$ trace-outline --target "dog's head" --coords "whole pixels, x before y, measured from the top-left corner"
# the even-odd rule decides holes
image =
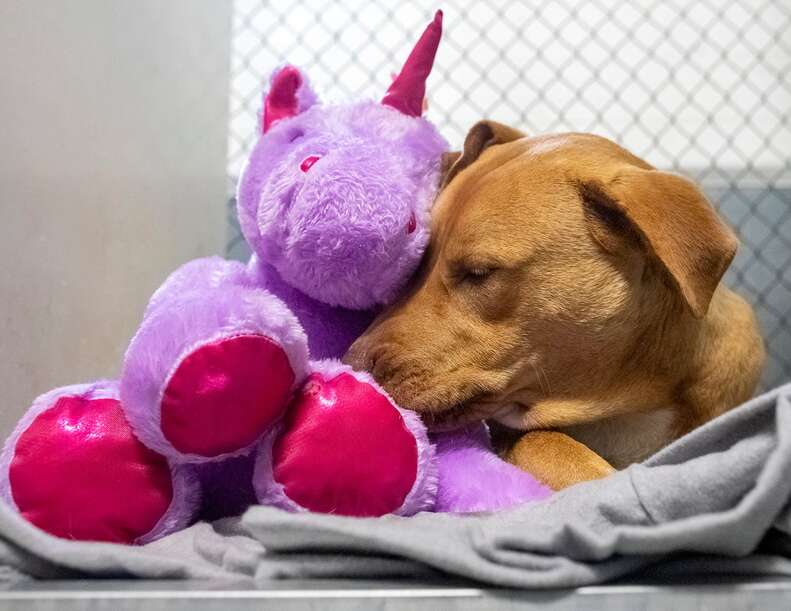
[[[694,327],[694,320],[705,316],[713,294],[737,247],[736,239],[698,189],[686,179],[657,170],[607,139],[582,133],[528,138],[516,130],[485,120],[469,130],[462,152],[451,157],[432,216],[432,235],[426,255],[409,291],[373,323],[351,348],[346,361],[370,371],[400,404],[421,412],[438,427],[491,416],[520,429],[596,420],[607,407],[597,396],[605,397],[608,385],[631,384],[630,397],[647,393],[651,377],[664,375],[659,364],[638,382],[627,378],[636,360],[645,359],[666,327]]]

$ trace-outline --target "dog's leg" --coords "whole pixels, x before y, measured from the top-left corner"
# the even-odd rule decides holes
[[[504,459],[528,472],[554,490],[558,490],[580,482],[603,478],[616,471],[610,464],[586,446],[563,433],[552,431],[538,431],[525,432],[504,454]]]

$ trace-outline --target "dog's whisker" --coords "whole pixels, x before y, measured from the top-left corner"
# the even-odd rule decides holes
[[[551,396],[552,392],[551,387],[548,376],[547,376],[546,371],[542,366],[538,365],[539,379],[543,381],[543,383],[540,382],[542,388],[547,396]],[[543,387],[544,383],[546,386],[545,390]]]

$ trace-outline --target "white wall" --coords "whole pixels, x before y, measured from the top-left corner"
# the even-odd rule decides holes
[[[34,396],[54,386],[116,376],[127,341],[137,325],[148,296],[172,268],[191,258],[220,251],[225,231],[227,112],[230,3],[212,1],[94,0],[37,2],[4,2],[0,4],[0,378],[0,435],[6,433]]]

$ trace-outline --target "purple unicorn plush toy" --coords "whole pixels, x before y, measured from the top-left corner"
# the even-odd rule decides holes
[[[417,414],[397,407],[369,375],[351,370],[337,361],[383,305],[395,298],[417,266],[428,239],[428,213],[439,182],[440,159],[447,143],[421,115],[425,84],[441,35],[441,13],[436,14],[382,101],[320,106],[304,75],[289,65],[274,72],[264,103],[261,138],[251,154],[238,188],[238,210],[242,230],[254,253],[246,265],[214,257],[192,261],[174,272],[152,296],[140,327],[129,345],[119,381],[105,381],[56,389],[37,398],[7,442],[0,458],[0,495],[32,523],[53,534],[73,539],[144,543],[187,526],[196,515],[201,497],[211,504],[213,495],[254,495],[251,501],[297,511],[309,510],[355,516],[410,515],[423,510],[460,511],[490,510],[545,496],[549,491],[527,474],[499,460],[491,450],[483,426],[430,438]],[[219,473],[226,487],[206,484]]]

